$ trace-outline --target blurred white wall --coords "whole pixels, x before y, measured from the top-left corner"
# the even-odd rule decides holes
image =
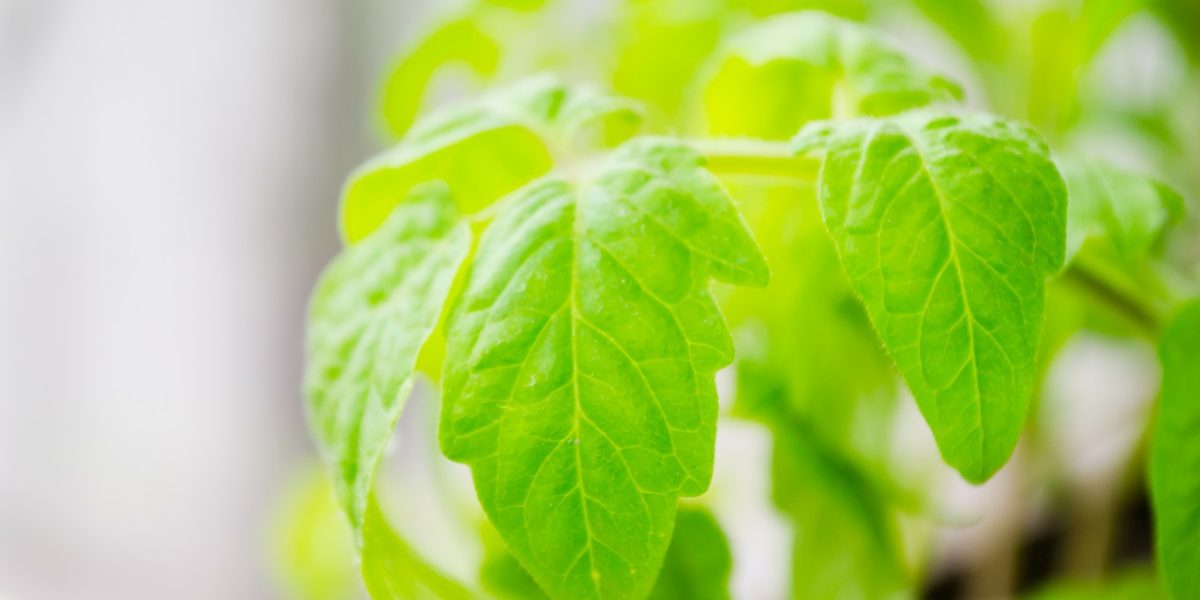
[[[0,0],[0,598],[122,598],[225,599],[274,597],[264,563],[264,536],[270,510],[283,481],[309,456],[299,393],[304,302],[315,273],[336,248],[335,204],[342,177],[371,147],[368,127],[375,76],[405,29],[412,2],[313,0]]]

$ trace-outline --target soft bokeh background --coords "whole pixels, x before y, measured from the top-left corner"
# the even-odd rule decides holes
[[[336,201],[344,174],[381,145],[375,114],[378,84],[396,50],[447,3],[417,0],[0,0],[0,599],[247,599],[285,597],[272,558],[272,532],[282,497],[308,471],[314,454],[305,432],[299,391],[305,299],[317,272],[336,250]],[[1096,418],[1072,422],[1056,433],[1082,491],[1105,485],[1130,451],[1157,381],[1151,349],[1086,338],[1072,343],[1052,374],[1049,395],[1090,402],[1070,410]],[[765,500],[765,470],[744,468],[767,460],[767,441],[753,425],[724,428],[713,501],[735,545],[737,597],[771,599],[782,595],[787,538]],[[1149,18],[1128,24],[1087,83],[1132,98],[1183,77],[1177,51]],[[945,569],[987,554],[987,544],[1014,531],[1002,511],[1008,497],[1031,492],[1008,470],[984,489],[949,483],[947,521],[960,525],[944,534]],[[967,82],[969,97],[978,98],[984,85],[926,24],[900,18],[891,25],[909,52]],[[427,412],[419,401],[402,424],[401,444],[427,450]],[[1139,166],[1140,154],[1100,131],[1094,141]],[[425,492],[409,495],[410,516],[436,512],[436,501]],[[914,409],[909,447],[935,453]],[[577,24],[604,2],[575,2]],[[434,558],[465,562],[444,546]]]
[[[293,473],[311,459],[299,396],[304,306],[313,278],[336,248],[335,203],[344,174],[375,147],[370,118],[376,82],[398,44],[430,8],[423,3],[364,0],[0,0],[0,598],[266,598],[279,595],[269,582],[264,539],[273,503]]]

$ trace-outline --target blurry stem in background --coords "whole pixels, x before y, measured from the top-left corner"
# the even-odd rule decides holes
[[[1111,552],[1120,502],[1123,496],[1118,486],[1114,485],[1114,489],[1089,490],[1075,489],[1069,502],[1070,509],[1065,512],[1068,520],[1059,567],[1062,573],[1082,581],[1096,581],[1100,579]]]
[[[1074,486],[1067,513],[1071,517],[1057,567],[1065,574],[1078,579],[1096,581],[1111,566],[1117,544],[1121,542],[1117,535],[1117,527],[1124,509],[1145,489],[1147,458],[1153,435],[1153,408],[1146,416],[1139,438],[1124,461],[1107,480],[1111,480],[1111,485],[1104,489],[1086,489],[1082,486]]]
[[[820,166],[820,161],[810,157],[796,156],[787,142],[771,142],[759,140],[727,139],[707,139],[703,140],[689,140],[689,144],[706,158],[706,168],[718,176],[742,176],[769,177],[810,182],[816,182]]]
[[[997,522],[990,526],[993,532],[987,541],[988,547],[977,559],[965,582],[966,590],[965,598],[1012,598],[1017,585],[1019,556],[1029,510],[1029,500],[1032,484],[1029,480],[1026,451],[1023,445],[1018,445],[1007,467],[1001,486],[996,490],[1004,499],[992,516]]]
[[[1138,296],[1127,292],[1104,276],[1101,271],[1081,260],[1076,260],[1063,274],[1064,280],[1084,290],[1091,296],[1127,319],[1148,339],[1152,341],[1158,339],[1165,317],[1160,309],[1152,305]]]
[[[815,183],[819,175],[821,160],[810,156],[797,156],[791,151],[788,142],[734,139],[688,140],[689,144],[705,158],[707,168],[716,175],[726,177],[763,177]],[[1077,259],[1062,274],[1063,279],[1081,288],[1089,294],[1124,317],[1149,339],[1157,340],[1164,318],[1160,309],[1106,278],[1101,271]]]

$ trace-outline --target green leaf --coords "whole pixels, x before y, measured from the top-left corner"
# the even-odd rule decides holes
[[[366,509],[363,534],[362,577],[372,600],[475,600],[477,596],[421,558],[410,546],[390,525],[373,495]]]
[[[1181,220],[1185,207],[1181,196],[1161,183],[1101,161],[1074,157],[1060,160],[1059,164],[1068,187],[1070,198],[1068,216],[1067,257],[1074,257],[1089,238],[1109,244],[1119,259],[1129,262],[1150,254],[1168,228]]]
[[[1169,600],[1170,596],[1154,570],[1150,568],[1133,568],[1116,574],[1099,581],[1060,581],[1047,586],[1030,596],[1029,600]]]
[[[341,214],[343,237],[349,242],[357,242],[376,228],[416,184],[437,179],[448,183],[463,213],[474,213],[550,170],[554,162],[553,153],[563,154],[589,135],[609,144],[622,141],[637,131],[641,114],[632,103],[587,87],[569,88],[551,77],[537,77],[500,89],[477,100],[446,109],[421,120],[398,145],[361,166],[351,177],[343,194]]]
[[[436,27],[413,46],[405,51],[397,61],[384,87],[382,102],[382,114],[388,130],[397,137],[403,135],[413,123],[421,109],[428,88],[435,75],[450,64],[462,64],[480,76],[491,76],[496,70],[500,57],[500,49],[496,40],[484,30],[477,16],[469,15],[448,21]]]
[[[418,187],[407,201],[398,205],[384,225],[360,243],[345,250],[324,272],[313,294],[309,318],[306,390],[311,428],[323,454],[333,467],[335,489],[357,535],[360,529],[376,466],[410,392],[418,352],[439,320],[452,281],[471,245],[470,228],[459,219],[445,184],[434,184]]]
[[[863,26],[816,11],[785,14],[762,21],[735,37],[722,52],[717,69],[702,94],[708,132],[719,135],[745,135],[774,139],[787,139],[809,121],[840,115],[886,115],[917,107],[955,100],[962,96],[959,87],[942,77],[933,75],[881,40],[878,35]]]
[[[1200,455],[1200,445],[1196,444],[1200,430],[1200,301],[1192,301],[1179,311],[1164,333],[1160,348],[1162,371],[1161,399],[1154,438],[1150,470],[1158,556],[1164,577],[1173,595],[1180,600],[1200,599]]]
[[[704,508],[684,505],[677,513],[673,535],[655,585],[648,598],[652,600],[671,600],[683,598],[698,600],[726,599],[730,597],[728,588],[732,565],[732,557],[727,539],[714,517]],[[548,597],[503,544],[491,527],[485,535],[485,558],[481,570],[481,579],[487,591],[496,597],[511,600],[535,600]]]
[[[822,441],[820,435],[801,422],[774,426],[775,448],[772,470],[774,503],[792,518],[795,528],[792,563],[792,597],[805,600],[838,600],[844,598],[903,598],[912,586],[896,520],[892,513],[887,495],[862,469]]]
[[[729,582],[732,566],[732,556],[728,541],[715,517],[704,508],[684,506],[678,512],[673,536],[657,581],[649,596],[648,600],[726,600],[730,599]]]
[[[767,282],[767,266],[728,197],[694,152],[671,140],[641,139],[617,149],[585,183],[575,185],[551,177],[517,192],[510,205],[483,234],[474,263],[448,321],[441,442],[447,457],[470,465],[481,504],[510,549],[549,595],[555,598],[629,598],[648,594],[669,542],[678,497],[699,495],[711,478],[717,410],[715,372],[732,361],[732,345],[720,313],[707,290],[708,279],[762,286]]]
[[[851,281],[864,302],[883,343],[899,367],[935,437],[944,459],[972,483],[985,481],[1009,459],[1028,412],[1036,371],[1036,356],[1044,310],[1045,278],[1059,270],[1064,259],[1066,190],[1044,144],[1029,129],[984,115],[957,116],[917,113],[886,119],[812,124],[794,141],[797,151],[825,150],[818,191],[823,215]]]

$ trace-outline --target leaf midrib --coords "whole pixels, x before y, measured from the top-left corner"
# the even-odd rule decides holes
[[[982,393],[980,384],[975,335],[976,320],[974,316],[966,289],[965,279],[958,253],[957,246],[960,242],[952,226],[946,210],[947,197],[933,174],[917,136],[901,126],[900,130],[910,144],[919,161],[920,168],[925,174],[935,194],[940,217],[949,240],[949,256],[947,260],[953,263],[958,280],[958,286],[966,318],[970,353],[966,363],[972,370],[973,381],[976,395],[974,405],[978,435],[978,478],[985,469],[986,458],[984,449],[986,433],[983,426],[982,407]],[[936,281],[934,286],[930,288],[929,298],[936,292]],[[922,311],[922,330],[927,309]]]

